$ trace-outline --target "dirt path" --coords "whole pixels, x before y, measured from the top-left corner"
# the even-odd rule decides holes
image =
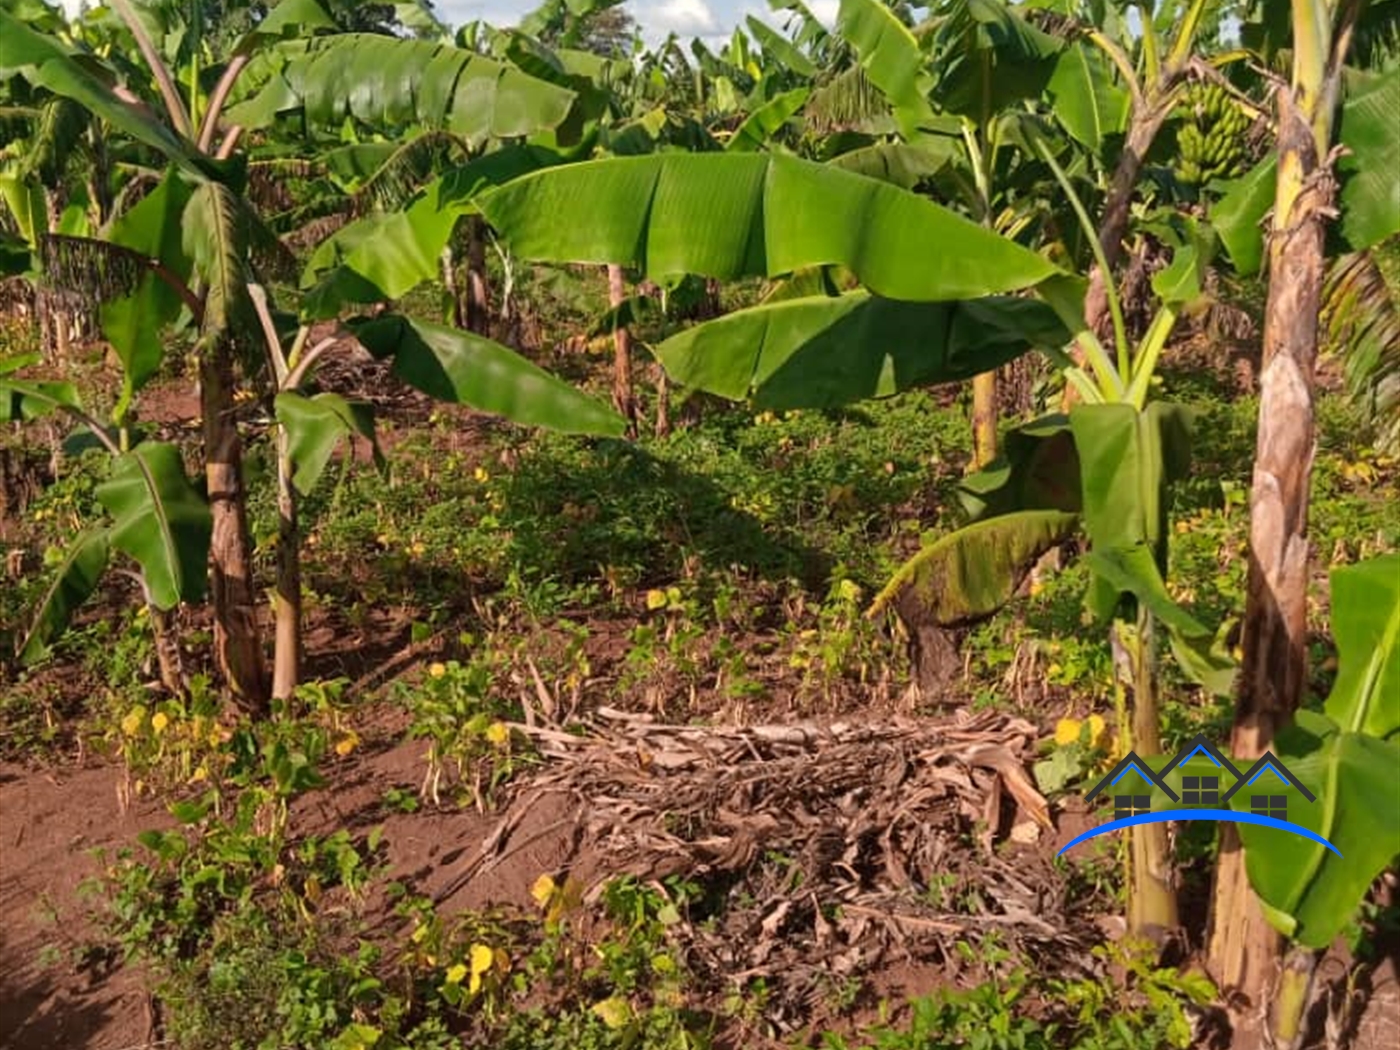
[[[114,1050],[144,1043],[148,1030],[147,999],[136,974],[113,967],[108,960],[84,959],[80,950],[90,926],[77,888],[100,869],[92,851],[131,843],[141,829],[161,824],[160,807],[145,801],[124,812],[116,795],[122,772],[109,764],[58,770],[32,770],[0,765],[0,1047],[4,1050]]]

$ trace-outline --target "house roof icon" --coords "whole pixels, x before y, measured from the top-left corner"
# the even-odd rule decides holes
[[[1164,778],[1179,765],[1200,753],[1224,772],[1228,772],[1231,777],[1238,780],[1241,775],[1237,767],[1201,734],[1197,735],[1180,749],[1175,757],[1164,767],[1159,775]]]
[[[1266,751],[1237,781],[1234,786],[1224,793],[1221,800],[1223,804],[1242,788],[1250,785],[1267,771],[1271,770],[1280,778],[1295,788],[1310,802],[1316,801],[1316,797],[1305,785],[1294,776],[1280,760],[1275,757],[1271,751]]]
[[[1135,771],[1169,796],[1174,802],[1180,801],[1180,797],[1162,777],[1156,773],[1132,751],[1128,752],[1085,798],[1089,802],[1107,787],[1114,785],[1130,771]]]
[[[1199,753],[1234,779],[1235,783],[1220,798],[1222,806],[1242,788],[1251,785],[1265,773],[1271,771],[1282,780],[1296,789],[1311,803],[1317,798],[1271,751],[1267,751],[1243,773],[1213,745],[1202,734],[1198,734],[1178,751],[1177,755],[1158,773],[1131,750],[1084,798],[1090,802],[1106,788],[1114,785],[1130,771],[1135,771],[1163,792],[1174,802],[1180,802],[1180,797],[1167,781],[1167,776],[1177,767]]]

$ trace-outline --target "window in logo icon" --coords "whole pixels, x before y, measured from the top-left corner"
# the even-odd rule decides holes
[[[1270,796],[1258,795],[1253,795],[1250,800],[1251,804],[1251,813],[1280,820],[1287,821],[1287,796],[1281,795]]]
[[[1116,820],[1151,812],[1150,795],[1121,795],[1114,797],[1114,805],[1115,809],[1114,818]]]
[[[1206,805],[1213,806],[1218,804],[1219,776],[1187,776],[1182,778],[1182,800],[1185,805]]]

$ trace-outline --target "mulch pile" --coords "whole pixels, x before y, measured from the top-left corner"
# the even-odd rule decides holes
[[[945,720],[726,728],[660,724],[646,717],[601,708],[583,734],[564,732],[533,711],[518,730],[530,736],[547,763],[512,800],[476,855],[436,896],[442,902],[544,836],[571,835],[575,848],[567,870],[596,899],[606,881],[626,873],[650,881],[678,875],[729,891],[725,907],[712,916],[691,916],[672,930],[692,972],[726,986],[762,977],[769,991],[767,1019],[783,1028],[811,1018],[814,1003],[847,977],[903,966],[940,967],[950,985],[985,975],[978,947],[994,930],[1001,946],[1024,953],[1024,963],[1065,974],[1096,963],[1088,948],[1103,939],[1092,918],[1067,907],[1065,877],[1053,864],[1050,812],[1026,771],[1038,733],[1030,722],[993,712],[957,715]],[[546,808],[567,815],[542,828],[532,818]]]

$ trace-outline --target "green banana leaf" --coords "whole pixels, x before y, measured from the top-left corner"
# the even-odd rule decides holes
[[[809,88],[798,88],[778,96],[752,112],[736,130],[725,148],[731,152],[752,152],[763,148],[803,107],[811,93]]]
[[[1186,409],[1154,402],[1141,412],[1126,403],[1075,406],[1071,413],[1071,426],[1079,458],[1085,527],[1094,548],[1107,555],[1117,551],[1123,555],[1143,544],[1152,552],[1158,577],[1165,571],[1167,524],[1167,485],[1184,476],[1189,468],[1189,414]],[[1095,619],[1105,623],[1115,615],[1124,594],[1134,592],[1109,576],[1095,572],[1085,601]]]
[[[919,303],[890,300],[859,291],[839,296],[811,296],[766,303],[683,331],[655,347],[655,355],[675,382],[737,401],[752,395],[756,406],[771,409],[829,408],[868,398],[885,397],[924,384],[966,379],[1006,363],[1040,345],[1063,346],[1069,336],[1050,307],[1029,298],[997,297],[953,303]]]
[[[516,67],[443,43],[366,34],[338,34],[314,39],[289,41],[264,53],[279,62],[256,95],[228,108],[228,121],[252,128],[266,128],[286,114],[299,113],[313,126],[338,129],[347,118],[390,130],[410,125],[450,130],[476,147],[489,139],[518,138],[561,125],[571,113],[576,92],[531,76]]]
[[[934,83],[927,67],[929,60],[910,31],[885,4],[876,0],[841,0],[837,18],[837,31],[855,51],[869,81],[877,87],[892,104],[902,137],[910,141],[916,140],[923,129],[932,125],[937,117],[928,97]]]
[[[1165,583],[1170,485],[1187,477],[1190,468],[1192,411],[1183,406],[1151,401],[1141,413],[1128,404],[1080,405],[1072,409],[1070,421],[1079,460],[1084,523],[1093,547],[1087,559],[1093,573],[1085,604],[1101,623],[1115,615],[1124,596],[1129,595],[1167,628],[1172,648],[1184,673],[1216,695],[1229,695],[1237,668],[1218,634],[1172,600]]]
[[[536,147],[522,146],[501,149],[447,172],[422,189],[402,210],[371,215],[351,223],[321,243],[307,262],[300,284],[307,292],[301,307],[304,318],[325,319],[337,317],[346,305],[397,300],[423,282],[437,279],[441,273],[441,258],[459,218],[477,212],[476,197],[485,190],[561,161],[557,154]]]
[[[1210,210],[1210,218],[1233,266],[1241,275],[1252,275],[1259,272],[1263,264],[1264,241],[1262,224],[1267,213],[1273,208],[1276,190],[1277,156],[1272,153],[1255,167],[1234,181],[1230,188]]]
[[[1318,795],[1316,802],[1289,808],[1289,819],[1330,841],[1342,856],[1338,857],[1323,846],[1278,829],[1243,824],[1238,826],[1245,849],[1246,872],[1270,922],[1281,932],[1307,948],[1326,949],[1353,919],[1377,876],[1400,855],[1400,812],[1395,803],[1395,770],[1400,767],[1400,743],[1345,729],[1325,716],[1306,710],[1297,713],[1295,724],[1280,733],[1273,748],[1292,773]],[[1380,696],[1370,692],[1366,703],[1379,702]],[[1378,617],[1394,612],[1377,608]]]
[[[47,656],[53,641],[65,631],[75,611],[95,590],[108,563],[110,535],[106,528],[85,531],[73,541],[50,586],[37,606],[31,626],[16,647],[19,663],[25,666],[35,663]]]
[[[1073,534],[1078,525],[1078,515],[1057,511],[1038,510],[1018,512],[978,522],[943,537],[919,552],[897,572],[872,605],[871,616],[892,605],[906,623],[919,623],[947,627],[992,614],[1009,602],[1038,558]]]
[[[1400,167],[1400,141],[1394,133],[1395,113],[1400,111],[1400,67],[1379,76],[1341,107],[1337,138],[1349,151],[1336,165],[1340,179],[1338,232],[1348,251],[1360,251],[1377,244],[1400,231],[1400,181],[1393,176]],[[1237,271],[1246,276],[1258,272],[1263,264],[1265,217],[1274,206],[1277,159],[1271,155],[1237,181],[1211,210],[1211,218]]]
[[[971,518],[980,520],[1024,510],[1057,510],[1077,513],[1082,507],[1079,458],[1067,415],[1052,414],[1013,428],[1006,434],[1001,454],[987,467],[963,479],[959,489],[960,501]]]
[[[1339,663],[1337,679],[1325,707],[1326,714],[1345,730],[1394,741],[1400,728],[1400,555],[1390,554],[1350,567],[1335,569],[1331,574],[1331,599],[1333,632],[1337,640]]]
[[[75,384],[65,381],[29,380],[11,378],[16,372],[40,363],[42,358],[37,352],[0,358],[0,422],[20,422],[39,418],[66,407],[79,409],[81,405]]]
[[[47,230],[47,219],[42,186],[33,178],[23,178],[16,174],[0,174],[0,193],[12,217],[20,239],[31,250],[37,247],[43,235]]]
[[[612,409],[535,366],[510,349],[476,334],[395,315],[388,315],[351,324],[361,343],[378,359],[393,358],[394,375],[438,400],[467,405],[525,425],[538,426],[569,433],[619,437],[626,431],[625,421]]]
[[[541,261],[611,263],[640,267],[653,279],[689,273],[724,279],[752,276],[773,277],[817,265],[840,264],[850,269],[870,292],[893,299],[935,301],[977,298],[1031,287],[1060,271],[1040,256],[940,206],[887,183],[787,156],[732,154],[667,154],[602,160],[549,169],[522,177],[479,198],[482,212],[520,257]]]
[[[1153,401],[1141,412],[1126,404],[1076,405],[1069,417],[1079,457],[1084,520],[1090,539],[1096,547],[1127,549],[1146,542],[1159,554],[1167,533],[1167,486],[1186,477],[1190,467],[1191,411],[1183,406]]]
[[[1213,641],[1213,632],[1180,606],[1170,597],[1158,566],[1155,552],[1145,541],[1129,546],[1098,548],[1090,551],[1086,559],[1096,576],[1111,586],[1117,594],[1130,593],[1176,636],[1193,641]]]
[[[234,55],[250,55],[272,42],[303,34],[310,30],[322,30],[333,32],[339,27],[317,0],[280,0],[249,31],[235,47]]]
[[[232,328],[247,330],[253,323],[247,287],[251,277],[248,265],[249,235],[238,201],[225,185],[206,181],[193,190],[183,211],[180,231],[183,253],[193,262],[193,270],[204,285],[203,331],[209,335]]]
[[[169,443],[144,443],[115,460],[110,479],[97,487],[96,498],[114,517],[111,545],[135,559],[140,566],[153,604],[160,609],[171,609],[183,601],[197,601],[205,593],[212,521],[209,506],[187,477],[178,447]]]
[[[891,183],[909,191],[920,183],[938,174],[953,160],[962,154],[962,143],[950,137],[929,135],[921,138],[918,146],[901,143],[878,143],[839,154],[827,162],[832,166],[868,177]]]
[[[1396,134],[1396,116],[1400,111],[1400,68],[1395,68],[1349,99],[1342,109],[1337,136],[1349,151],[1339,159],[1337,167],[1342,181],[1339,197],[1342,214],[1337,225],[1351,250],[1361,250],[1380,243],[1400,230],[1400,181],[1395,177],[1400,168],[1400,138]]]
[[[314,489],[335,449],[343,439],[358,434],[371,442],[376,464],[383,471],[385,462],[377,440],[372,406],[365,403],[352,403],[335,394],[327,392],[308,397],[294,391],[283,391],[274,399],[275,418],[287,431],[294,486],[304,496]]]
[[[0,81],[18,73],[32,84],[77,102],[122,134],[153,149],[191,173],[203,176],[212,173],[214,167],[149,111],[119,99],[111,89],[116,78],[91,56],[72,54],[58,39],[36,31],[9,13],[0,9]]]
[[[137,390],[158,370],[164,356],[163,330],[177,319],[184,304],[176,291],[153,273],[146,272],[129,295],[105,303],[100,310],[103,332],[122,362],[128,389]],[[115,221],[106,239],[161,262],[174,274],[187,282],[193,265],[183,246],[184,217],[192,194],[188,183],[172,169],[152,192]]]
[[[768,25],[751,15],[746,18],[747,27],[764,51],[778,63],[804,78],[815,78],[818,72],[817,66],[794,43]]]
[[[1035,28],[1020,16],[1014,6],[1001,0],[958,0],[950,5],[932,43],[937,79],[935,94],[941,109],[983,124],[989,117],[1041,96],[1049,84],[1063,42]]]
[[[1128,91],[1119,84],[1115,69],[1099,48],[1081,42],[1070,45],[1061,52],[1047,86],[1055,116],[1074,139],[1096,153],[1104,149],[1106,141],[1126,131],[1131,101]]]

